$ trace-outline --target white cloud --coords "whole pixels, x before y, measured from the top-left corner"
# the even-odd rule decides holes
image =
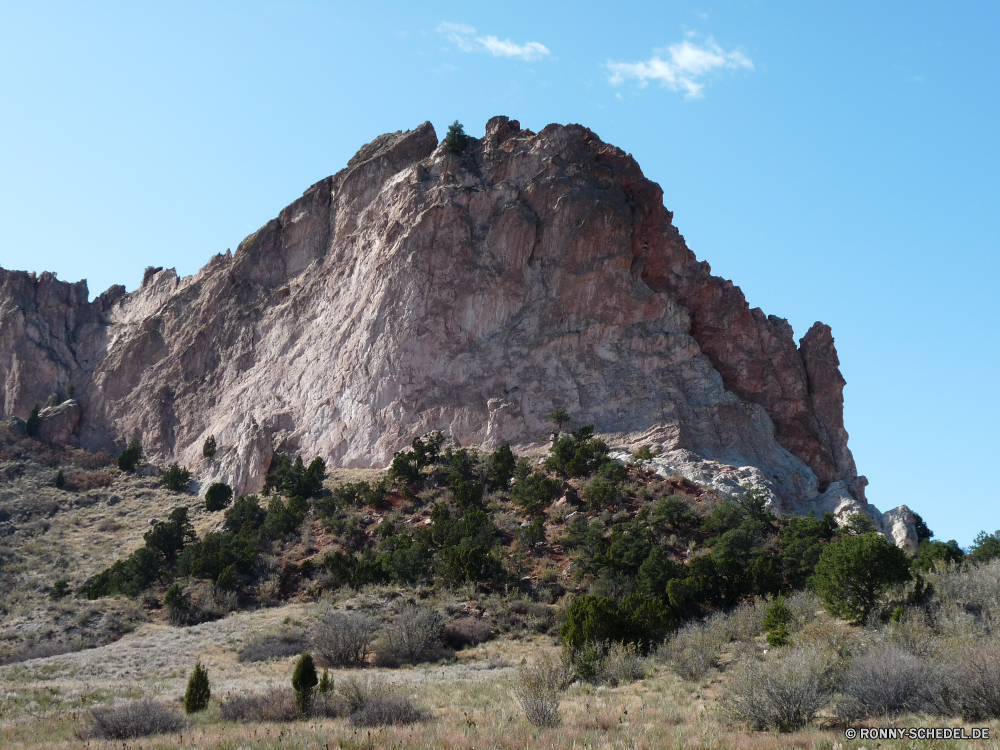
[[[527,61],[538,60],[550,54],[550,50],[544,45],[538,42],[527,42],[522,45],[516,44],[509,39],[501,40],[492,35],[476,37],[476,28],[463,24],[458,24],[443,22],[436,28],[439,33],[443,34],[462,51],[467,52],[477,51],[486,52],[495,57],[517,58]]]
[[[670,46],[665,50],[656,50],[649,60],[635,63],[609,62],[608,67],[611,73],[610,82],[616,86],[627,80],[637,80],[641,86],[645,86],[651,81],[658,81],[671,90],[685,92],[685,98],[698,98],[703,96],[704,80],[711,75],[724,70],[754,69],[753,61],[739,51],[726,52],[710,37],[701,45],[688,39]]]

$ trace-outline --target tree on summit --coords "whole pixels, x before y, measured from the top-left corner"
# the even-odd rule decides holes
[[[468,137],[465,133],[462,124],[457,120],[448,127],[448,131],[444,140],[444,144],[447,150],[455,154],[459,154],[463,152],[467,145]]]

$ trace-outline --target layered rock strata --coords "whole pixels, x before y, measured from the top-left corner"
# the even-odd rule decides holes
[[[645,178],[633,158],[580,125],[550,125],[537,134],[497,116],[460,156],[445,151],[429,122],[413,130],[384,135],[363,147],[342,171],[317,183],[231,253],[216,256],[196,275],[181,279],[172,270],[150,269],[136,292],[114,287],[89,303],[86,283],[0,270],[0,416],[19,415],[74,384],[79,410],[71,440],[98,449],[139,436],[149,456],[195,466],[207,479],[232,481],[240,493],[258,489],[275,449],[321,456],[336,467],[383,465],[416,435],[441,428],[460,444],[543,446],[553,408],[566,408],[577,424],[590,423],[622,447],[652,444],[663,451],[662,470],[693,473],[700,464],[716,466],[715,475],[750,474],[786,512],[835,505],[868,511],[889,535],[910,539],[908,521],[885,522],[866,502],[843,425],[843,381],[830,328],[817,322],[796,345],[787,321],[750,308],[740,290],[694,257],[663,206],[661,188]],[[215,435],[221,449],[210,463],[200,457],[206,436]],[[76,411],[62,415],[60,439]]]

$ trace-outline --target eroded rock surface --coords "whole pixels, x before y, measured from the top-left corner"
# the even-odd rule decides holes
[[[234,481],[241,492],[257,489],[274,449],[322,456],[334,467],[384,465],[415,436],[438,428],[462,444],[542,446],[549,432],[548,412],[566,407],[576,424],[591,423],[623,447],[652,444],[685,465],[752,467],[784,508],[818,502],[833,489],[868,509],[843,425],[843,380],[829,327],[817,322],[797,346],[787,321],[750,308],[737,286],[716,276],[688,249],[663,204],[660,186],[646,179],[634,159],[580,125],[551,125],[536,134],[498,116],[460,157],[445,151],[429,122],[411,131],[383,135],[363,147],[342,171],[317,183],[239,246],[235,253],[215,256],[197,275],[181,279],[171,270],[151,268],[132,294],[117,286],[88,303],[86,285],[0,269],[0,415],[26,415],[33,404],[74,383],[83,413],[72,439],[95,449],[138,436],[151,458],[185,462],[208,480]],[[219,439],[220,452],[211,463],[201,458],[201,445],[210,433]]]

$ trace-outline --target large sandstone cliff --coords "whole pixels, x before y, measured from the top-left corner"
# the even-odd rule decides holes
[[[829,327],[817,322],[796,346],[788,321],[751,309],[737,286],[716,276],[687,247],[663,205],[661,188],[645,178],[634,159],[579,125],[549,125],[537,135],[500,116],[459,157],[443,150],[431,125],[379,137],[359,151],[343,171],[319,182],[231,253],[214,257],[198,274],[180,280],[172,270],[150,269],[135,293],[116,286],[89,303],[86,283],[0,270],[0,416],[25,416],[33,405],[74,384],[79,416],[72,439],[89,447],[108,447],[136,435],[155,459],[176,459],[248,492],[258,488],[275,449],[321,455],[333,466],[383,465],[416,435],[441,428],[462,444],[540,446],[548,434],[547,413],[564,406],[578,424],[590,422],[622,447],[652,444],[663,450],[656,467],[728,489],[747,482],[765,487],[785,511],[864,509],[901,544],[913,542],[912,515],[903,507],[883,516],[867,505],[843,424],[843,380]],[[211,433],[222,448],[207,466],[199,451]]]

